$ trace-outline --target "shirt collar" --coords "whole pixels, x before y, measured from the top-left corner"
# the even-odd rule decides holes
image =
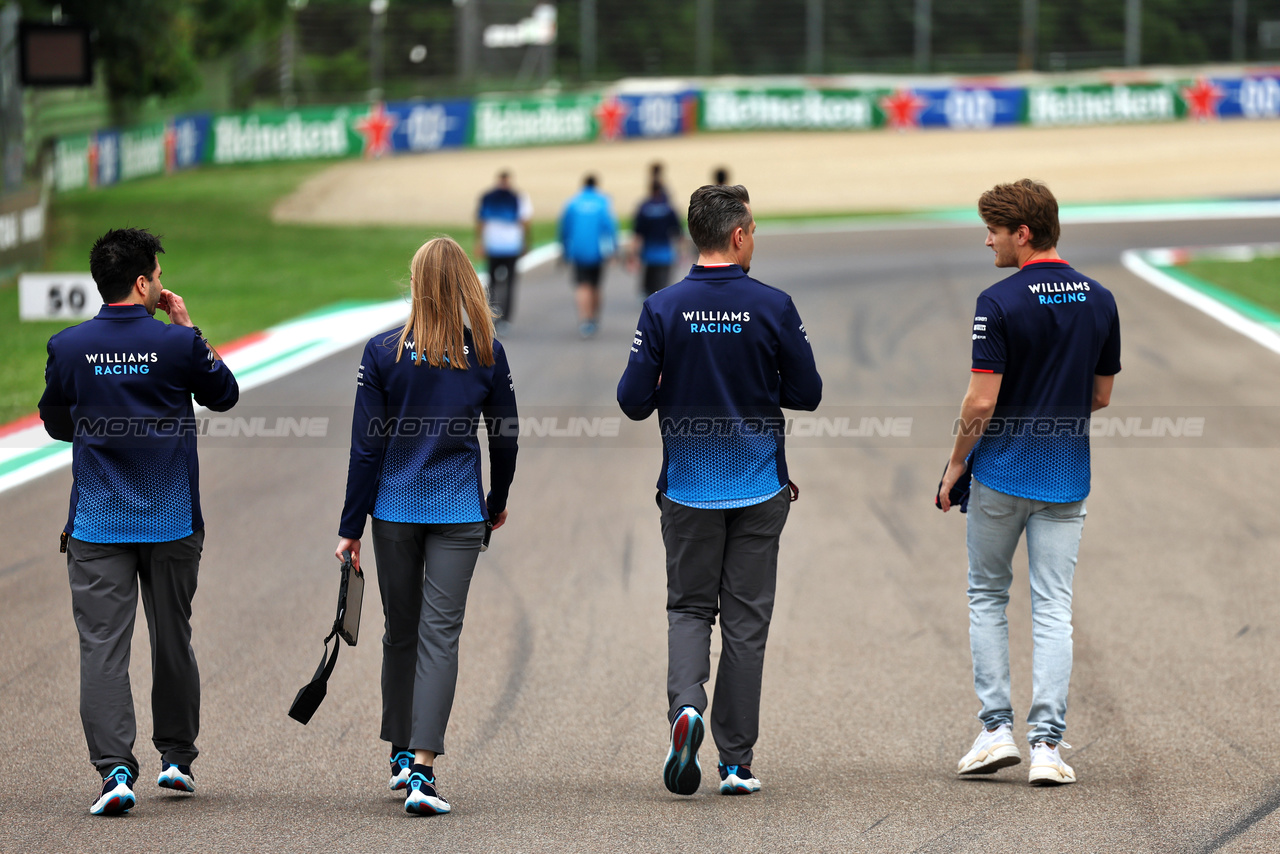
[[[742,277],[746,275],[738,264],[732,264],[709,266],[703,266],[695,264],[691,267],[689,278],[701,280],[725,279]]]
[[[1038,259],[1026,262],[1021,269],[1024,269],[1034,264],[1060,264],[1064,266],[1069,266],[1067,261],[1060,259]]]
[[[143,304],[133,304],[119,305],[103,304],[96,317],[104,319],[127,319],[151,316]]]

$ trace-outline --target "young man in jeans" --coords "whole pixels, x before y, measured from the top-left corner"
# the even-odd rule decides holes
[[[974,676],[984,728],[957,767],[960,775],[987,774],[1022,761],[1013,737],[1006,610],[1012,575],[1012,557],[1022,533],[1026,532],[1034,628],[1033,700],[1029,715],[1031,754],[1029,781],[1037,786],[1075,783],[1075,771],[1061,759],[1072,657],[1072,584],[1090,484],[1089,414],[1108,405],[1115,375],[1121,369],[1119,320],[1113,296],[1097,282],[1073,270],[1055,251],[1060,231],[1056,199],[1044,184],[1025,179],[988,190],[978,202],[997,267],[1019,270],[979,295],[972,333],[972,375],[962,407],[956,441],[937,498],[944,512],[950,507],[949,492],[964,474],[972,452],[972,489],[968,512],[970,634]]]

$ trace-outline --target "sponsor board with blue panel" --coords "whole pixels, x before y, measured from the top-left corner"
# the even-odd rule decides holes
[[[471,114],[471,101],[465,98],[440,101],[386,103],[386,112],[396,120],[392,136],[392,149],[397,152],[421,152],[463,147],[467,143]]]
[[[696,126],[698,93],[692,89],[678,92],[635,94],[625,94],[616,96],[626,113],[622,126],[622,135],[626,137],[654,138],[680,135],[691,132]]]
[[[945,127],[955,129],[981,129],[1019,124],[1026,92],[1021,88],[999,88],[958,86],[949,88],[915,89],[915,94],[926,103],[919,113],[919,124],[924,127]]]

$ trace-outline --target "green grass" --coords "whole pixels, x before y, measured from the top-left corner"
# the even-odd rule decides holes
[[[1280,314],[1280,257],[1254,259],[1250,261],[1193,261],[1178,267],[1178,269],[1204,281],[1223,289],[1275,314]]]
[[[166,253],[160,257],[163,285],[183,297],[194,321],[214,343],[226,342],[340,300],[391,300],[408,284],[408,263],[417,247],[429,237],[446,232],[470,249],[473,229],[466,227],[444,231],[415,227],[323,227],[272,223],[268,214],[273,203],[330,163],[313,163],[205,169],[128,183],[97,192],[85,191],[55,197],[49,223],[49,251],[44,269],[55,271],[88,271],[88,252],[94,240],[110,227],[144,226],[163,236]],[[19,322],[16,280],[0,283],[0,402],[0,425],[34,411],[42,389],[47,338],[69,324],[62,322]],[[535,239],[548,240],[552,225],[535,227]]]

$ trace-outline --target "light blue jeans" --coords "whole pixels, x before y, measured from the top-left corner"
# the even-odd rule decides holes
[[[987,730],[1013,722],[1006,610],[1012,578],[1012,558],[1021,535],[1026,532],[1033,621],[1033,698],[1028,718],[1030,742],[1062,742],[1073,653],[1072,628],[1072,585],[1086,512],[1084,502],[1050,503],[1013,496],[989,488],[973,479],[967,522],[969,569],[970,637],[975,689],[982,706],[979,716]]]

